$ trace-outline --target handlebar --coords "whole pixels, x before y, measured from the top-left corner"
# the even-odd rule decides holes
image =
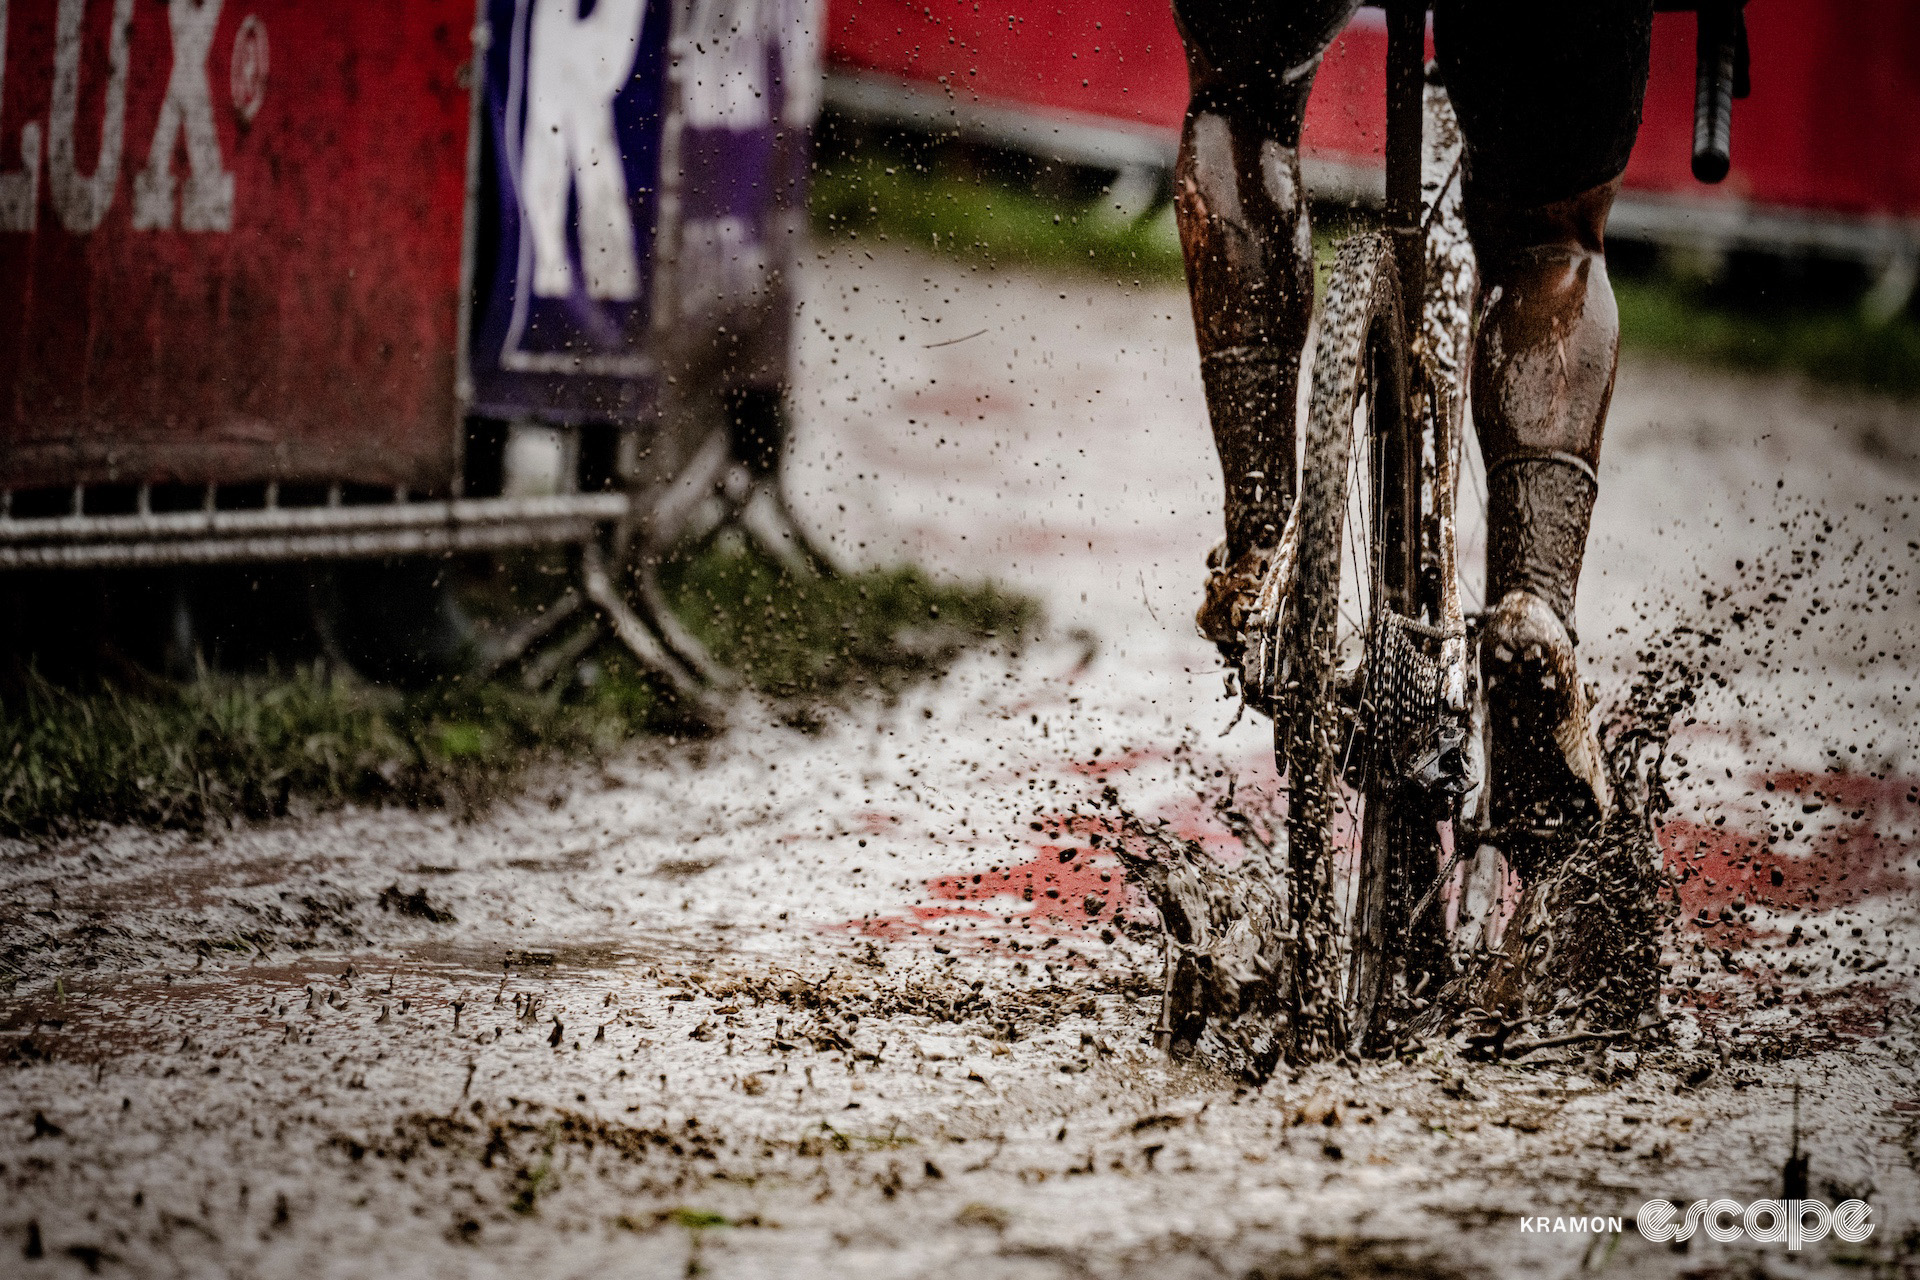
[[[1692,173],[1702,183],[1719,183],[1730,169],[1730,132],[1732,99],[1747,96],[1748,51],[1743,9],[1738,5],[1702,5],[1699,11],[1696,47],[1696,94]]]
[[[1697,16],[1695,114],[1691,171],[1697,180],[1711,185],[1722,181],[1730,170],[1731,103],[1750,96],[1750,58],[1744,11],[1746,0],[1655,0],[1654,9],[1661,12],[1695,12]],[[1415,14],[1422,25],[1432,0],[1364,0],[1365,5],[1410,17]]]
[[[1747,97],[1750,91],[1749,54],[1743,0],[1697,0],[1688,3],[1662,2],[1655,6],[1662,11],[1693,10],[1697,12],[1695,117],[1691,169],[1697,180],[1708,184],[1722,182],[1730,170],[1731,103],[1734,99]]]

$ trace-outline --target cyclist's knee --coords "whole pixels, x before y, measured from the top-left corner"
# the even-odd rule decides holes
[[[1605,226],[1621,183],[1617,177],[1560,200],[1528,204],[1470,189],[1464,206],[1467,228],[1484,276],[1497,277],[1515,263],[1546,253],[1571,259],[1603,255]]]

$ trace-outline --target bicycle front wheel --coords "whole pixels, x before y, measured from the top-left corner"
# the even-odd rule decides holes
[[[1287,779],[1290,893],[1296,949],[1292,1049],[1300,1059],[1322,1059],[1365,1048],[1393,956],[1388,907],[1413,825],[1391,802],[1395,782],[1372,728],[1379,695],[1369,654],[1389,617],[1416,617],[1421,563],[1421,435],[1412,414],[1404,308],[1391,240],[1365,233],[1341,245],[1323,309],[1314,355],[1311,405],[1302,475],[1294,622],[1284,639],[1283,714],[1276,718],[1276,757]]]

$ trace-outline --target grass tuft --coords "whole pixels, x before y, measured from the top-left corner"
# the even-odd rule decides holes
[[[284,673],[213,675],[191,683],[132,691],[108,682],[70,690],[29,671],[0,709],[0,833],[12,836],[60,835],[103,822],[198,830],[219,819],[281,817],[297,806],[327,808],[351,802],[438,806],[476,801],[520,770],[527,752],[581,755],[612,745],[630,728],[599,707],[554,701],[498,684],[456,685],[408,695],[330,676],[317,666]]]
[[[1116,208],[1099,185],[1052,194],[1001,172],[870,142],[840,159],[821,165],[810,194],[810,215],[816,233],[832,241],[858,241],[863,235],[990,266],[1047,265],[1142,281],[1179,281],[1184,270],[1170,204],[1138,217]]]
[[[478,809],[543,762],[603,757],[632,737],[680,726],[668,700],[620,649],[608,644],[593,653],[587,679],[540,693],[509,682],[454,679],[408,694],[328,674],[320,665],[250,674],[211,674],[188,684],[94,680],[78,687],[55,682],[30,669],[0,687],[0,835],[33,838],[67,835],[105,822],[195,830],[233,819],[257,820],[357,803]],[[688,626],[760,693],[805,704],[892,691],[942,672],[964,651],[982,644],[1012,646],[1039,624],[1036,604],[989,584],[942,584],[911,568],[874,569],[835,579],[790,580],[770,561],[741,546],[720,544],[667,569],[669,593]]]
[[[1859,304],[1846,299],[1724,301],[1712,285],[1662,274],[1615,272],[1613,279],[1625,347],[1751,372],[1790,372],[1823,384],[1855,388],[1899,399],[1920,398],[1920,322],[1910,313],[1876,323],[1867,318]]]
[[[847,577],[794,582],[770,561],[746,551],[722,549],[664,569],[661,580],[679,616],[721,662],[741,672],[758,692],[779,698],[821,698],[865,688],[890,692],[945,669],[962,651],[981,644],[1014,646],[1039,623],[1036,603],[990,584],[962,586],[936,583],[914,567],[873,570]]]

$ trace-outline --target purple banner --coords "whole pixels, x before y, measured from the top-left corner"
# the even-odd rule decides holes
[[[818,102],[818,32],[811,3],[800,0],[486,0],[490,25],[469,363],[475,412],[492,417],[639,423],[652,419],[665,378],[678,375],[764,382],[784,378],[786,267],[804,230],[806,140]]]

